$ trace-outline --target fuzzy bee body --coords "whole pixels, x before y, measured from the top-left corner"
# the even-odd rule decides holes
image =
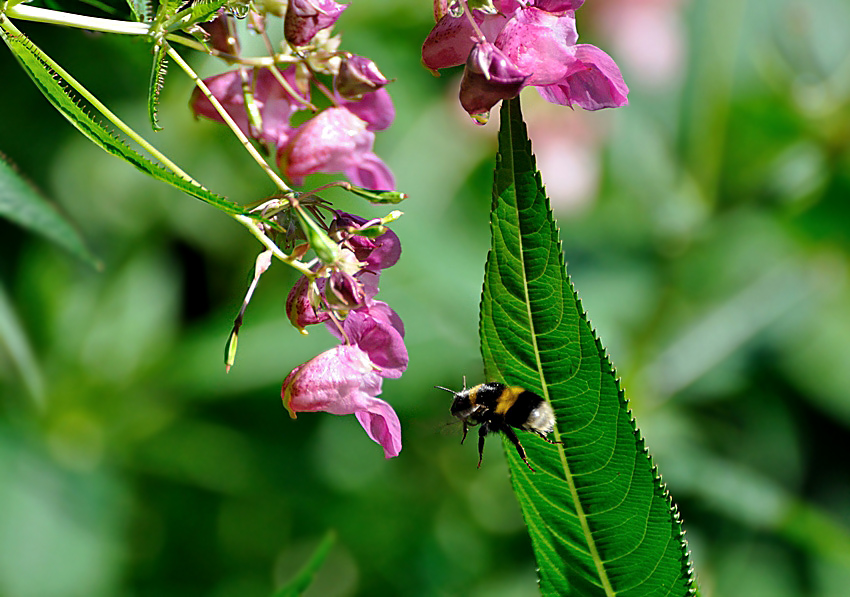
[[[479,425],[479,468],[483,459],[483,451],[485,438],[488,433],[503,433],[514,446],[522,459],[532,472],[535,472],[527,459],[525,451],[514,430],[519,429],[533,433],[550,443],[557,443],[545,437],[554,430],[555,420],[554,412],[550,404],[538,395],[519,386],[509,386],[496,382],[490,382],[457,392],[438,386],[434,387],[453,393],[454,397],[451,407],[451,414],[463,422],[463,444],[469,427]]]

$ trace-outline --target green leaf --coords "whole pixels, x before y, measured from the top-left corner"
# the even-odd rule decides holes
[[[309,587],[317,571],[323,564],[335,542],[335,533],[329,530],[314,552],[310,559],[301,569],[292,580],[273,594],[273,597],[297,597],[303,594]]]
[[[214,19],[218,11],[226,2],[226,0],[199,0],[176,14],[167,21],[165,29],[170,32],[179,29],[187,28],[198,23],[210,21]]]
[[[123,159],[150,176],[167,183],[230,214],[249,215],[245,208],[209,191],[187,176],[183,177],[157,163],[150,160],[131,148],[113,132],[82,109],[77,98],[69,89],[73,78],[16,29],[4,16],[0,14],[0,36],[14,54],[19,63],[41,92],[60,113],[89,139],[109,153]],[[116,118],[101,105],[97,108],[91,100],[92,107],[105,117],[115,122]],[[76,87],[92,97],[80,84],[74,81]]]
[[[150,80],[149,84],[148,105],[149,118],[153,129],[157,131],[162,129],[157,120],[157,112],[160,96],[164,83],[167,70],[167,53],[168,45],[162,41],[158,41],[154,46],[154,55]]]
[[[536,473],[529,471],[514,448],[505,440],[512,481],[532,541],[543,595],[607,596],[692,595],[696,589],[683,529],[675,507],[653,464],[618,383],[614,369],[587,318],[567,274],[558,232],[535,162],[520,111],[519,99],[503,102],[491,215],[492,243],[485,270],[480,319],[481,345],[487,379],[526,387],[550,402],[558,419],[553,439],[563,443],[549,444],[529,433],[519,433]]]
[[[31,231],[39,234],[96,268],[100,268],[100,262],[94,257],[77,231],[37,190],[21,177],[11,164],[0,153],[0,215]]]

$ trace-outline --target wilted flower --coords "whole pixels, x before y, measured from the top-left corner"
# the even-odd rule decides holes
[[[311,41],[318,31],[331,27],[348,6],[336,3],[332,0],[289,0],[284,23],[284,35],[287,41],[293,45],[298,46],[306,45]]]
[[[576,44],[578,37],[575,27],[575,11],[584,0],[531,0],[521,3],[517,0],[494,0],[497,14],[488,14],[481,10],[474,10],[472,16],[478,30],[474,28],[466,15],[454,16],[449,12],[440,19],[423,44],[423,63],[433,70],[466,64],[464,106],[473,116],[486,114],[495,101],[493,87],[472,84],[481,70],[488,82],[498,81],[497,72],[508,73],[514,78],[527,77],[513,95],[508,95],[510,88],[505,85],[497,85],[503,95],[514,97],[523,86],[535,85],[547,101],[568,105],[574,104],[589,110],[626,105],[628,90],[614,61],[598,48],[584,44]],[[469,57],[476,47],[481,56]],[[488,44],[501,52],[496,54]]]
[[[354,414],[371,439],[382,446],[386,458],[396,457],[401,450],[401,429],[397,415],[388,403],[376,397],[381,393],[382,378],[376,371],[368,355],[357,346],[340,345],[317,356],[294,369],[284,381],[281,394],[284,405],[294,419],[297,412],[313,412],[322,411],[339,415]]]
[[[333,237],[340,237],[341,242],[353,251],[357,259],[364,264],[364,269],[373,272],[378,272],[382,269],[392,266],[398,261],[401,253],[401,246],[398,236],[391,230],[385,227],[385,232],[373,238],[357,234],[357,230],[370,222],[364,218],[337,210],[335,218],[331,224],[329,234]]]

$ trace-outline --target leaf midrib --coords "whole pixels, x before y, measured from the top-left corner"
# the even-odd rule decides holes
[[[600,579],[603,589],[608,596],[615,597],[616,594],[611,584],[598,551],[579,497],[563,445],[563,442],[556,445],[574,506],[593,561]],[[533,350],[544,398],[551,406],[551,401],[538,348],[536,331],[532,317],[525,258],[522,233],[518,233],[518,238],[524,298]],[[521,223],[517,196],[517,181],[514,154],[514,119],[510,119],[509,123],[510,141],[511,170],[515,197],[514,206],[517,224]],[[561,442],[559,430],[556,424],[554,431],[556,441]],[[507,101],[519,103],[519,98]]]

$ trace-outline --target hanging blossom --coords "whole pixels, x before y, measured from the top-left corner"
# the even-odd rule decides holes
[[[382,446],[386,458],[396,457],[401,449],[401,430],[397,415],[389,404],[379,398],[383,378],[399,378],[408,365],[408,353],[404,343],[404,329],[401,319],[385,302],[375,300],[381,271],[398,261],[402,249],[398,237],[375,220],[371,221],[337,210],[328,230],[329,237],[339,243],[339,257],[333,265],[319,265],[314,268],[317,278],[301,277],[292,288],[286,302],[287,313],[292,323],[303,331],[306,326],[322,323],[343,343],[295,368],[284,381],[281,394],[283,402],[293,418],[300,412],[326,411],[335,414],[354,414],[370,438]]]
[[[339,39],[329,37],[328,30],[347,7],[332,0],[278,0],[260,5],[270,14],[285,15],[285,37],[309,66],[309,70],[295,63],[280,71],[285,84],[281,83],[268,68],[239,68],[203,80],[211,93],[246,135],[274,147],[279,168],[297,185],[303,184],[305,176],[319,172],[344,174],[353,184],[372,190],[395,190],[395,182],[391,171],[373,151],[375,132],[388,128],[396,116],[389,93],[382,87],[390,82],[370,59],[337,50]],[[333,92],[320,85],[318,89],[327,95],[331,105],[296,127],[292,126],[292,118],[298,111],[314,109],[310,102],[310,79],[317,72],[335,77]],[[191,101],[193,113],[219,122],[224,121],[207,98],[196,88]],[[216,34],[231,17],[223,14],[208,26],[213,43],[222,36]],[[238,52],[238,44],[229,46],[228,52]]]
[[[440,18],[424,42],[422,51],[423,63],[433,71],[465,64],[460,93],[461,105],[480,123],[486,122],[489,111],[498,101],[515,97],[525,86],[534,86],[545,99],[553,103],[592,110],[627,105],[628,89],[615,62],[604,52],[593,45],[576,43],[578,39],[575,22],[575,12],[585,0],[493,0],[494,10],[469,9],[463,1],[463,13],[456,16],[442,9],[440,0],[435,0],[435,14]]]

